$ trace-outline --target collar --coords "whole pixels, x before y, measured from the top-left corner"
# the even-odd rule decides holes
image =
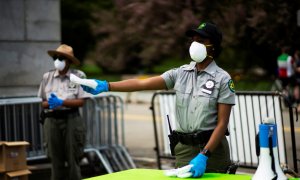
[[[187,64],[183,66],[183,70],[188,71],[194,70],[196,67],[196,63],[197,62],[191,61],[189,65]]]
[[[58,70],[56,68],[54,75],[54,77],[59,77],[60,75]],[[68,69],[67,73],[65,75],[66,77],[70,77],[71,71],[70,73],[70,69]]]
[[[214,75],[216,72],[218,67],[214,60],[203,70],[206,72],[211,75]]]
[[[216,63],[214,62],[216,61],[212,61],[203,71],[204,71],[211,75],[214,75],[217,70],[218,67]],[[192,61],[191,61],[189,65],[185,65],[183,68],[183,70],[189,71],[197,69],[196,68],[196,62]]]

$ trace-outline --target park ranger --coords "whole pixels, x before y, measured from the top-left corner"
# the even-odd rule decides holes
[[[98,84],[96,90],[87,86],[82,86],[84,90],[92,94],[96,94],[107,91],[121,91],[126,92],[144,90],[174,89],[176,92],[176,131],[172,133],[173,139],[177,140],[171,150],[175,153],[177,167],[181,167],[191,163],[193,166],[190,171],[194,177],[200,177],[206,172],[214,172],[225,173],[230,163],[229,147],[226,138],[227,130],[231,109],[235,102],[235,94],[234,85],[229,74],[221,68],[217,66],[215,59],[219,56],[221,49],[222,34],[215,24],[206,22],[200,24],[198,28],[189,30],[185,33],[192,41],[189,50],[192,61],[188,64],[168,71],[159,76],[149,78],[144,80],[132,79],[115,82],[111,82],[95,80]]]
[[[48,53],[53,59],[55,69],[44,74],[40,86],[38,93],[38,96],[42,98],[42,104],[43,110],[41,114],[41,119],[43,124],[44,134],[44,138],[47,154],[52,162],[51,175],[51,180],[65,180],[67,179],[78,180],[82,179],[79,163],[80,159],[83,154],[85,139],[85,135],[86,131],[84,122],[80,116],[78,108],[84,104],[84,98],[87,94],[82,89],[79,85],[72,83],[69,78],[71,73],[85,79],[85,74],[78,70],[70,69],[70,64],[80,65],[80,61],[74,56],[72,47],[62,44],[55,50],[49,50]]]

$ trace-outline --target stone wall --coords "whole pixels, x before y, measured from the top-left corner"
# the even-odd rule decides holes
[[[57,48],[60,43],[61,39],[60,3],[60,0],[0,0],[0,98],[6,97],[29,96],[35,96],[37,93],[39,84],[44,73],[53,68],[53,62],[46,52],[48,50]]]

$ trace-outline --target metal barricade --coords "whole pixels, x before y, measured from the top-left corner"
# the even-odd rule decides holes
[[[116,96],[110,95],[105,96],[100,96],[89,99],[84,107],[83,112],[83,118],[86,119],[88,129],[86,151],[92,151],[96,152],[104,165],[106,169],[109,173],[127,169],[136,168],[134,163],[125,146],[124,131],[123,102],[121,98]]]
[[[87,133],[87,138],[85,152],[94,152],[108,173],[110,173],[121,170],[135,168],[135,165],[125,146],[123,101],[119,96],[107,95],[86,99],[85,104],[80,110],[84,120],[86,121]],[[14,98],[0,99],[0,141],[26,141],[30,143],[27,150],[27,161],[47,158],[43,144],[43,132],[41,123],[39,122],[39,118],[41,110],[41,99],[36,97],[25,97],[21,98]]]
[[[256,154],[255,139],[258,129],[259,124],[262,123],[262,120],[267,117],[273,117],[277,125],[278,143],[278,148],[279,160],[282,165],[286,165],[289,167],[293,167],[294,171],[298,172],[295,135],[294,128],[294,116],[295,114],[292,107],[288,107],[284,114],[282,102],[283,102],[283,98],[280,93],[272,92],[236,92],[236,103],[232,110],[229,123],[229,127],[230,136],[227,137],[230,145],[230,152],[232,161],[238,163],[241,167],[256,168],[258,164],[258,158]],[[175,97],[176,99],[175,92],[171,91],[165,91],[161,92],[157,92],[153,95],[150,109],[152,110],[154,129],[156,151],[158,168],[162,169],[162,159],[174,159],[170,153],[168,136],[169,132],[167,121],[167,114],[170,118],[172,128],[175,129]],[[287,148],[286,140],[288,136],[291,140],[291,148]],[[283,131],[286,127],[290,127],[291,133]],[[287,156],[288,153],[292,156]]]
[[[23,98],[18,98],[0,99],[0,141],[26,141],[30,143],[27,149],[27,160],[39,159],[40,158],[46,158],[44,149],[43,144],[42,126],[39,122],[39,115],[41,111],[41,99],[36,97],[25,97]]]

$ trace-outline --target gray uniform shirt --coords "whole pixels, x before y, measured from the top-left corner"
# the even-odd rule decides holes
[[[52,92],[56,94],[58,98],[63,99],[61,100],[69,99],[73,99],[89,97],[89,95],[83,91],[84,90],[80,87],[81,86],[70,81],[70,75],[71,73],[81,78],[86,78],[86,77],[85,73],[79,70],[71,69],[69,69],[65,76],[60,76],[58,70],[52,70],[44,74],[43,77],[42,81],[40,85],[38,93],[38,97],[40,97],[44,100],[48,100],[49,97]]]
[[[218,66],[213,60],[203,71],[197,72],[196,66],[195,62],[170,70],[162,74],[161,76],[164,80],[168,89],[174,89],[176,92],[176,130],[185,133],[198,131],[211,130],[215,128],[217,124],[217,103],[230,104],[235,105],[235,95],[233,83],[229,74]]]

